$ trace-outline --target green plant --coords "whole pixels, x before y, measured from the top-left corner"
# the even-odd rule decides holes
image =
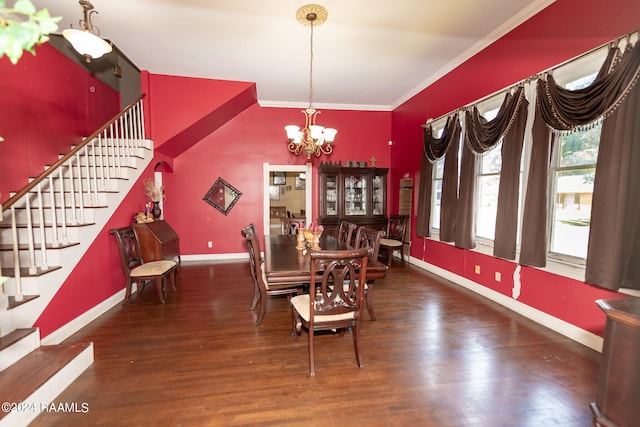
[[[24,51],[28,51],[34,54],[34,46],[46,42],[50,39],[47,35],[59,29],[57,24],[63,17],[51,17],[47,9],[37,10],[30,0],[17,0],[12,8],[6,6],[6,0],[0,0],[0,59],[5,54],[14,65],[21,57]]]

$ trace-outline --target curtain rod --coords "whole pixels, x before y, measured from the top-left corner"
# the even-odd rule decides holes
[[[430,118],[424,124],[420,125],[425,128],[434,122],[442,119],[450,115],[464,110],[473,105],[478,104],[503,92],[509,91],[517,87],[522,84],[536,79],[543,74],[551,72],[556,69],[575,61],[613,44],[619,45],[622,40],[626,39],[630,40],[633,35],[638,35],[638,39],[636,42],[640,41],[640,34],[638,29],[634,31],[602,44],[583,53],[551,67],[530,76],[502,89],[496,91],[479,99],[450,111],[434,119]]]

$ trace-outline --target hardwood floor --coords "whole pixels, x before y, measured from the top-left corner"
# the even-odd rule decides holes
[[[148,287],[142,296],[134,295],[128,307],[117,306],[69,339],[67,343],[94,341],[96,362],[55,401],[87,409],[86,413],[44,413],[35,420],[32,426],[115,425],[235,426],[240,425],[373,426],[559,426],[582,427],[592,425],[589,403],[595,400],[600,354],[438,277],[412,266],[394,263],[386,280],[376,283],[374,298],[377,321],[370,321],[365,312],[361,335],[365,369],[357,368],[351,336],[325,335],[316,338],[316,378],[309,378],[306,333],[296,344],[290,338],[290,314],[285,297],[270,297],[264,323],[255,327],[255,313],[249,311],[253,288],[248,262],[183,263],[177,292],[169,291],[166,305],[158,305],[155,290]]]

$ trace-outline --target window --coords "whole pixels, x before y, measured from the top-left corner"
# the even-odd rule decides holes
[[[483,154],[478,156],[477,174],[476,209],[476,236],[481,239],[494,240],[495,232],[495,226],[501,166],[501,152],[502,142],[499,142],[493,149]],[[484,118],[490,121],[494,119],[499,111],[499,107],[504,95],[494,96],[478,106],[478,108]],[[491,108],[487,111],[482,113],[483,109]]]
[[[591,212],[591,203],[601,129],[601,123],[598,123],[588,129],[556,136],[550,174],[551,196],[549,214],[550,233],[549,246],[549,257],[582,264],[586,261]],[[603,49],[590,54],[575,63],[570,63],[558,70],[554,75],[558,83],[571,90],[576,90],[589,86],[596,77],[598,67],[603,63],[607,51]]]
[[[432,202],[430,220],[430,227],[432,231],[438,232],[440,228],[440,218],[442,194],[442,189],[444,165],[445,155],[433,164],[432,187]],[[434,136],[437,138],[441,138],[446,122],[446,117],[431,125],[434,132]]]
[[[444,157],[436,161],[436,162],[433,166],[432,201],[431,216],[431,228],[434,230],[440,230],[440,218],[442,194],[443,173],[444,167]]]
[[[477,185],[476,232],[477,237],[490,240],[494,240],[499,186],[501,165],[501,142],[495,148],[479,157]]]

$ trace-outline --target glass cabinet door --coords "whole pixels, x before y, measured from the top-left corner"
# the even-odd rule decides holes
[[[367,181],[366,176],[360,175],[352,175],[350,176],[345,176],[344,189],[344,195],[345,201],[344,212],[346,216],[363,215],[367,215]]]
[[[385,215],[386,202],[385,198],[386,192],[386,180],[384,175],[374,175],[372,182],[373,190],[372,215]]]
[[[334,216],[338,214],[338,183],[336,175],[327,175],[325,178],[324,212],[324,216]]]

